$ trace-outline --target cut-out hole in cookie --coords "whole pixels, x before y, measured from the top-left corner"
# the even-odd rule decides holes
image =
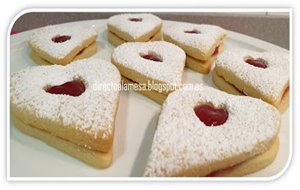
[[[142,22],[144,20],[141,18],[129,18],[128,20],[132,22]]]
[[[185,31],[184,32],[184,33],[193,34],[200,34],[202,33],[198,30],[194,29],[195,30]]]
[[[227,121],[228,117],[228,113],[226,109],[224,108],[215,108],[213,105],[209,104],[201,104],[203,105],[199,105],[194,108],[194,111],[196,115],[206,126],[211,127],[218,126],[223,124]]]
[[[57,35],[53,37],[52,40],[54,43],[62,43],[67,41],[71,39],[71,36],[65,35]]]
[[[140,54],[141,57],[145,59],[157,62],[162,62],[163,60],[161,56],[151,52],[147,53],[149,54]]]
[[[216,56],[219,52],[219,46],[217,46],[211,56]]]
[[[262,68],[264,69],[268,67],[268,65],[267,61],[261,58],[259,58],[255,59],[249,56],[245,56],[247,57],[244,57],[244,61],[249,64],[256,67]]]
[[[46,92],[52,94],[68,95],[71,96],[79,96],[83,93],[85,92],[85,87],[84,83],[80,80],[78,79],[74,79],[76,80],[69,81],[63,84],[55,86],[47,86],[45,89]]]

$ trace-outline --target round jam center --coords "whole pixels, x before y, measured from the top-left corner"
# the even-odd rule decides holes
[[[194,30],[188,31],[184,31],[184,33],[193,34],[200,34],[201,32],[195,29]]]
[[[141,18],[129,18],[129,21],[136,22],[142,22],[143,19]]]
[[[162,62],[162,59],[159,57],[155,55],[149,54],[145,55],[141,55],[142,58],[157,62]]]
[[[53,42],[58,43],[62,43],[71,39],[71,36],[65,35],[60,36],[62,35],[60,35],[58,35],[52,38],[52,40]]]
[[[194,111],[198,118],[207,126],[216,126],[224,124],[227,121],[228,117],[228,113],[226,109],[222,108],[215,108],[211,105],[206,104],[204,105],[200,105],[194,108]]]
[[[245,60],[245,62],[253,66],[261,68],[265,68],[263,69],[267,68],[267,61],[261,58],[256,59],[250,58],[249,58]]]
[[[60,85],[55,86],[51,86],[49,87],[45,90],[47,93],[56,94],[61,94],[73,96],[80,96],[84,91],[85,93],[85,87],[84,83],[80,80],[73,80]]]

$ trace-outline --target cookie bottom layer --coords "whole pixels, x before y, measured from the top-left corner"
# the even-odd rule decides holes
[[[21,131],[26,134],[34,137],[61,151],[73,157],[74,157],[91,166],[99,169],[106,168],[110,166],[112,162],[112,149],[110,149],[107,153],[103,153],[98,151],[91,150],[74,144],[70,142],[54,136],[44,131],[23,123],[23,122],[15,117],[13,117],[13,121],[14,121],[16,127]]]
[[[92,44],[85,48],[74,57],[72,61],[73,61],[90,57],[96,53],[97,51],[97,44],[96,42],[92,43]],[[55,64],[50,62],[45,59],[42,58],[38,53],[33,50],[32,50],[30,54],[31,59],[38,64],[43,65]]]
[[[217,74],[215,70],[213,72],[212,78],[215,85],[220,89],[228,93],[235,95],[245,95],[240,91],[233,85],[227,82],[227,81]],[[274,105],[279,111],[283,113],[288,107],[289,105],[289,88],[287,88],[282,97],[280,102],[281,103],[276,106]]]
[[[231,167],[216,171],[207,176],[208,177],[237,177],[247,175],[253,173],[262,169],[266,167],[272,163],[276,157],[277,154],[279,149],[280,143],[278,136],[275,141],[271,147],[265,152],[261,154],[247,160],[241,163]]]
[[[167,95],[163,94],[153,90],[147,90],[143,91],[136,91],[152,100],[161,105],[162,105],[165,100],[167,97]],[[137,83],[127,78],[122,76],[122,80],[124,84],[137,84]]]
[[[191,69],[195,71],[200,73],[207,74],[210,72],[212,64],[213,64],[219,54],[223,52],[224,48],[224,44],[220,44],[218,47],[218,53],[216,55],[212,56],[211,57],[211,58],[206,61],[203,61],[192,57],[188,55],[186,57],[186,66]]]
[[[115,46],[118,46],[124,43],[125,43],[129,42],[125,40],[113,33],[114,32],[108,31],[107,35],[108,39],[109,42]],[[162,37],[162,35],[161,31],[159,31],[151,37],[150,38],[148,41],[160,41]]]

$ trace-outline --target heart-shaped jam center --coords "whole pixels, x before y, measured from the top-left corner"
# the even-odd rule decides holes
[[[207,104],[203,104],[205,105],[200,105],[195,107],[194,110],[195,113],[198,118],[207,126],[216,126],[224,124],[227,121],[228,117],[228,113],[226,109],[222,108],[216,108],[211,105]]]
[[[214,56],[218,54],[219,52],[219,46],[217,46],[211,56]]]
[[[84,83],[80,80],[73,80],[60,85],[54,86],[49,86],[44,90],[48,93],[55,94],[61,94],[73,96],[80,96],[84,91],[85,93],[85,87]]]
[[[145,55],[140,55],[142,58],[153,61],[158,62],[162,62],[162,58],[159,56],[152,54],[147,54]]]
[[[127,20],[134,22],[142,22],[143,19],[141,18],[130,18]]]
[[[193,34],[198,34],[202,33],[198,30],[194,29],[195,30],[185,31],[184,32],[184,33]]]
[[[62,43],[71,39],[71,36],[65,35],[57,35],[53,37],[52,40],[53,42],[58,43]]]
[[[253,66],[261,68],[265,68],[263,69],[267,68],[268,65],[266,60],[262,59],[263,58],[254,59],[250,57],[248,57],[244,59],[246,63],[247,63]]]

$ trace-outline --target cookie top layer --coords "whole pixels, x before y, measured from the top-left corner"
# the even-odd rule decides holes
[[[256,89],[264,95],[264,96],[269,97],[274,100],[276,100],[281,97],[284,92],[289,81],[289,54],[282,52],[257,52],[249,50],[241,49],[234,49],[226,51],[217,58],[216,63],[216,69],[219,68],[232,72],[235,76]],[[265,69],[253,66],[246,63],[244,59],[248,57],[251,57],[255,59],[260,58],[266,61],[267,67]]]
[[[165,27],[164,25],[163,34],[166,35],[174,41],[187,47],[196,49],[204,53],[207,53],[211,51],[216,45],[220,40],[226,36],[226,33],[224,29],[218,26],[212,25],[201,24],[181,23],[173,23]]]
[[[112,26],[118,30],[120,32],[125,33],[130,36],[135,40],[140,38],[145,35],[151,32],[157,27],[161,26],[162,24],[162,20],[158,17],[152,14],[118,14],[120,15],[115,15],[111,17],[107,20],[108,25]],[[133,19],[140,19],[140,21],[130,21]]]
[[[246,155],[250,157],[263,152],[267,149],[270,142],[275,139],[278,133],[280,124],[280,114],[274,107],[260,100],[249,97],[230,95],[221,91],[208,87],[203,87],[202,89],[196,90],[186,90],[182,89],[170,94],[164,104],[162,110],[154,137],[150,155],[145,170],[144,176],[172,176],[184,173],[186,170],[196,168],[204,168],[200,172],[208,172],[201,175],[206,175],[210,173],[212,169],[219,169],[229,167],[228,165],[220,165],[220,162],[242,155]],[[208,103],[212,104],[218,108],[226,108],[228,115],[228,119],[224,124],[214,127],[208,127],[198,119],[194,111],[195,106]],[[199,175],[199,171],[195,171]]]
[[[113,63],[117,65],[121,65],[125,67],[135,71],[145,76],[155,80],[160,81],[167,84],[171,84],[180,85],[182,78],[182,73],[184,68],[185,60],[186,56],[184,51],[175,45],[167,42],[161,41],[155,42],[131,42],[123,44],[114,49],[112,56]],[[158,62],[145,59],[141,55],[151,54],[156,55],[162,59],[162,62]]]
[[[29,40],[29,44],[34,48],[38,48],[40,50],[57,59],[62,59],[69,55],[74,49],[81,46],[84,47],[84,42],[88,39],[97,36],[98,32],[95,27],[70,26],[50,25],[52,26],[47,26],[34,31],[31,36]],[[64,36],[64,35],[72,37],[70,39],[62,43],[56,43],[51,40],[58,36]]]
[[[103,139],[112,134],[114,118],[118,100],[119,90],[111,90],[99,89],[100,85],[108,84],[119,85],[121,78],[119,73],[115,66],[108,62],[98,59],[83,59],[72,63],[67,66],[61,66],[57,65],[49,66],[40,66],[30,67],[15,73],[11,76],[10,91],[11,102],[17,109],[25,112],[34,114],[37,119],[44,119],[52,121],[66,127],[71,126],[80,131],[93,135],[95,139],[101,138]],[[48,86],[60,85],[67,82],[75,79],[79,79],[84,83],[86,89],[84,93],[77,97],[66,95],[60,95],[47,93],[44,89]],[[100,130],[103,137],[97,137]]]

